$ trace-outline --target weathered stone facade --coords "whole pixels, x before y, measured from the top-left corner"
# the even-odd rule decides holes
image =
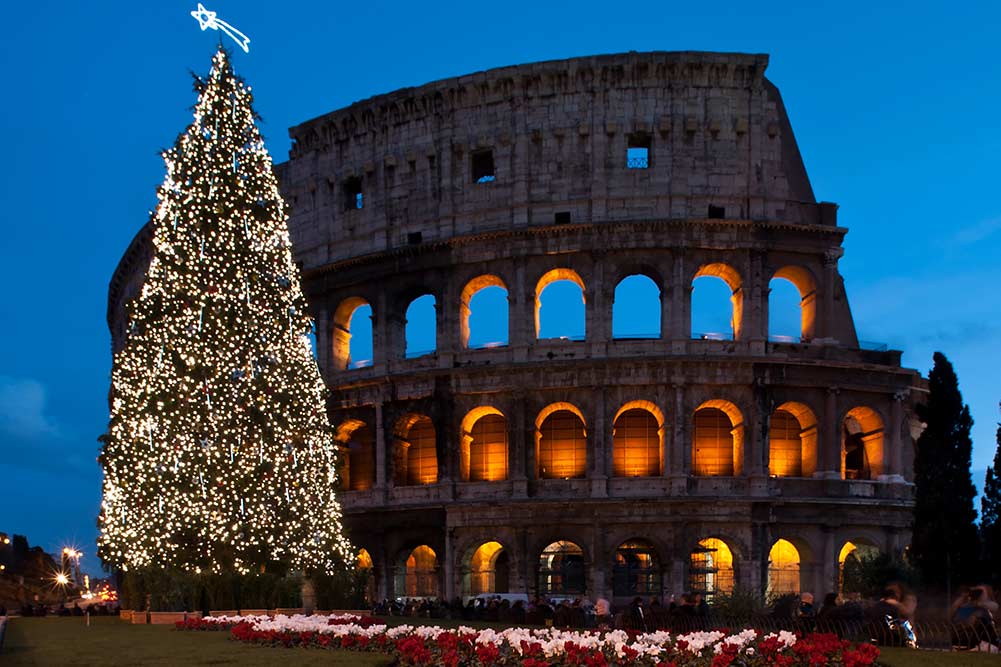
[[[450,597],[490,587],[473,555],[481,544],[497,541],[507,559],[503,578],[509,591],[559,592],[551,571],[540,576],[540,556],[551,542],[572,541],[586,594],[624,597],[636,592],[678,593],[692,586],[699,541],[715,537],[729,546],[736,586],[760,588],[769,577],[769,552],[776,540],[787,540],[798,551],[799,588],[820,594],[836,588],[839,553],[846,541],[898,553],[909,541],[912,500],[912,403],[923,382],[915,371],[901,368],[899,352],[860,349],[838,266],[843,235],[833,204],[816,202],[777,88],[764,78],[767,56],[684,52],[610,55],[502,68],[375,97],[292,128],[291,160],[277,167],[292,210],[291,232],[317,322],[318,360],[332,392],[329,409],[347,456],[372,457],[352,464],[370,478],[341,494],[353,541],[370,554],[378,596],[423,592]],[[660,338],[615,340],[610,332],[615,288],[624,277],[647,275],[660,289]],[[542,288],[560,278],[580,284],[586,299],[585,341],[538,339],[537,307]],[[720,276],[733,290],[733,340],[692,339],[690,297],[693,278]],[[641,409],[656,420],[657,462],[642,476],[617,476],[613,443],[620,412]],[[556,410],[581,422],[587,460],[579,474],[550,480],[540,462],[546,419]],[[469,349],[469,303],[478,288],[502,285],[508,292],[509,339],[501,348]],[[733,471],[725,476],[699,475],[696,413],[715,409],[729,419]],[[801,342],[768,340],[768,282],[777,276],[794,282],[802,298]],[[489,481],[470,481],[475,418],[498,414],[506,427],[502,472]],[[407,359],[403,331],[408,304],[425,293],[435,296],[437,344],[433,354]],[[138,283],[147,242],[139,236],[118,268],[109,296],[109,326],[118,345],[123,335],[122,306]],[[777,474],[770,457],[771,423],[780,410],[797,419],[803,451],[794,475]],[[374,360],[367,368],[348,368],[351,314],[364,303],[372,306]],[[435,469],[422,484],[400,474],[418,446],[411,430],[429,417]],[[647,586],[623,586],[622,544],[645,544]],[[428,545],[435,556],[415,590],[413,549]],[[643,168],[627,168],[629,147],[646,148]],[[865,470],[845,462],[851,440],[863,454]],[[372,442],[354,442],[364,426]]]

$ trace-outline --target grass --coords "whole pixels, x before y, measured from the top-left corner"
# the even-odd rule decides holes
[[[213,665],[269,666],[292,662],[297,667],[320,665],[331,667],[385,667],[392,661],[377,654],[345,651],[272,648],[229,641],[229,632],[179,632],[168,626],[130,625],[114,617],[91,618],[91,627],[86,627],[84,618],[54,618],[16,618],[10,620],[0,659],[3,667],[69,665],[78,666],[135,665],[140,666]]]
[[[289,663],[299,667],[322,665],[330,667],[387,667],[391,660],[376,654],[345,651],[272,648],[230,641],[228,632],[177,632],[170,626],[132,626],[116,618],[95,617],[88,629],[83,618],[50,618],[11,618],[0,660],[4,667],[65,665],[84,666],[131,665],[148,666],[201,665],[238,665],[252,667]],[[953,653],[892,648],[883,648],[880,663],[889,667],[1001,667],[1001,656],[970,653]],[[458,626],[461,622],[396,617],[390,620],[392,626],[403,622],[440,624],[445,627]],[[472,623],[477,627],[487,623]]]

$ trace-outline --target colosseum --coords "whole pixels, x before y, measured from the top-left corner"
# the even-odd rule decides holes
[[[698,590],[711,595],[739,588],[771,593],[836,590],[844,557],[858,548],[899,554],[909,541],[913,495],[913,405],[925,385],[917,372],[900,367],[900,353],[859,343],[838,265],[846,229],[837,225],[837,205],[816,200],[778,89],[765,77],[766,55],[655,51],[587,57],[494,69],[373,97],[291,128],[290,160],[276,167],[291,210],[290,230],[315,318],[318,362],[331,391],[329,411],[342,455],[342,504],[361,565],[370,569],[372,596],[455,596],[491,592],[623,598]],[[141,283],[150,252],[148,227],[137,235],[111,279],[108,318],[116,348],[124,338],[123,306]],[[612,325],[619,286],[630,280],[646,283],[655,332],[617,336]],[[726,283],[728,330],[718,335],[692,331],[692,285],[707,278]],[[584,302],[578,336],[547,337],[543,292],[560,284]],[[770,295],[776,280],[798,289],[797,336],[769,336]],[[429,350],[408,344],[411,305],[431,307]],[[494,337],[479,332],[478,308],[508,325]],[[371,336],[369,360],[356,353],[361,335]]]

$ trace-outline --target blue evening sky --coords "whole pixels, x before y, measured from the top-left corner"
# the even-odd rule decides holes
[[[841,266],[860,337],[905,350],[904,363],[927,373],[935,349],[952,359],[976,421],[974,467],[978,487],[994,451],[999,385],[1001,218],[998,111],[1001,106],[1001,6],[994,2],[909,3],[839,2],[557,2],[429,3],[212,0],[209,7],[252,38],[250,55],[235,54],[236,68],[253,85],[269,148],[278,162],[288,155],[287,127],[372,95],[497,66],[627,50],[705,50],[765,52],[772,56],[767,75],[781,89],[817,198],[840,203],[840,223],[850,228]],[[207,72],[218,33],[202,33],[189,15],[197,0],[87,3],[38,1],[8,5],[0,48],[0,144],[5,148],[0,194],[4,240],[0,245],[4,297],[0,375],[0,531],[21,533],[52,551],[71,541],[85,552],[85,568],[97,572],[94,554],[100,487],[96,438],[105,428],[110,351],[105,319],[107,282],[121,254],[153,205],[164,168],[157,152],[186,127],[194,100],[188,71]],[[647,332],[650,322],[635,322],[634,333]]]

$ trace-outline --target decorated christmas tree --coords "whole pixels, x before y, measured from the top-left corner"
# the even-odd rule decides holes
[[[335,448],[324,405],[325,390],[308,338],[312,326],[291,249],[286,206],[280,194],[270,158],[257,127],[250,88],[234,74],[228,53],[220,47],[207,80],[196,79],[198,99],[192,124],[163,155],[167,170],[152,217],[153,255],[141,292],[130,305],[127,342],[113,361],[110,423],[100,460],[105,472],[99,543],[101,557],[108,566],[124,570],[159,569],[199,572],[259,572],[263,569],[330,573],[351,563],[351,547],[341,531],[341,513],[335,498]]]

